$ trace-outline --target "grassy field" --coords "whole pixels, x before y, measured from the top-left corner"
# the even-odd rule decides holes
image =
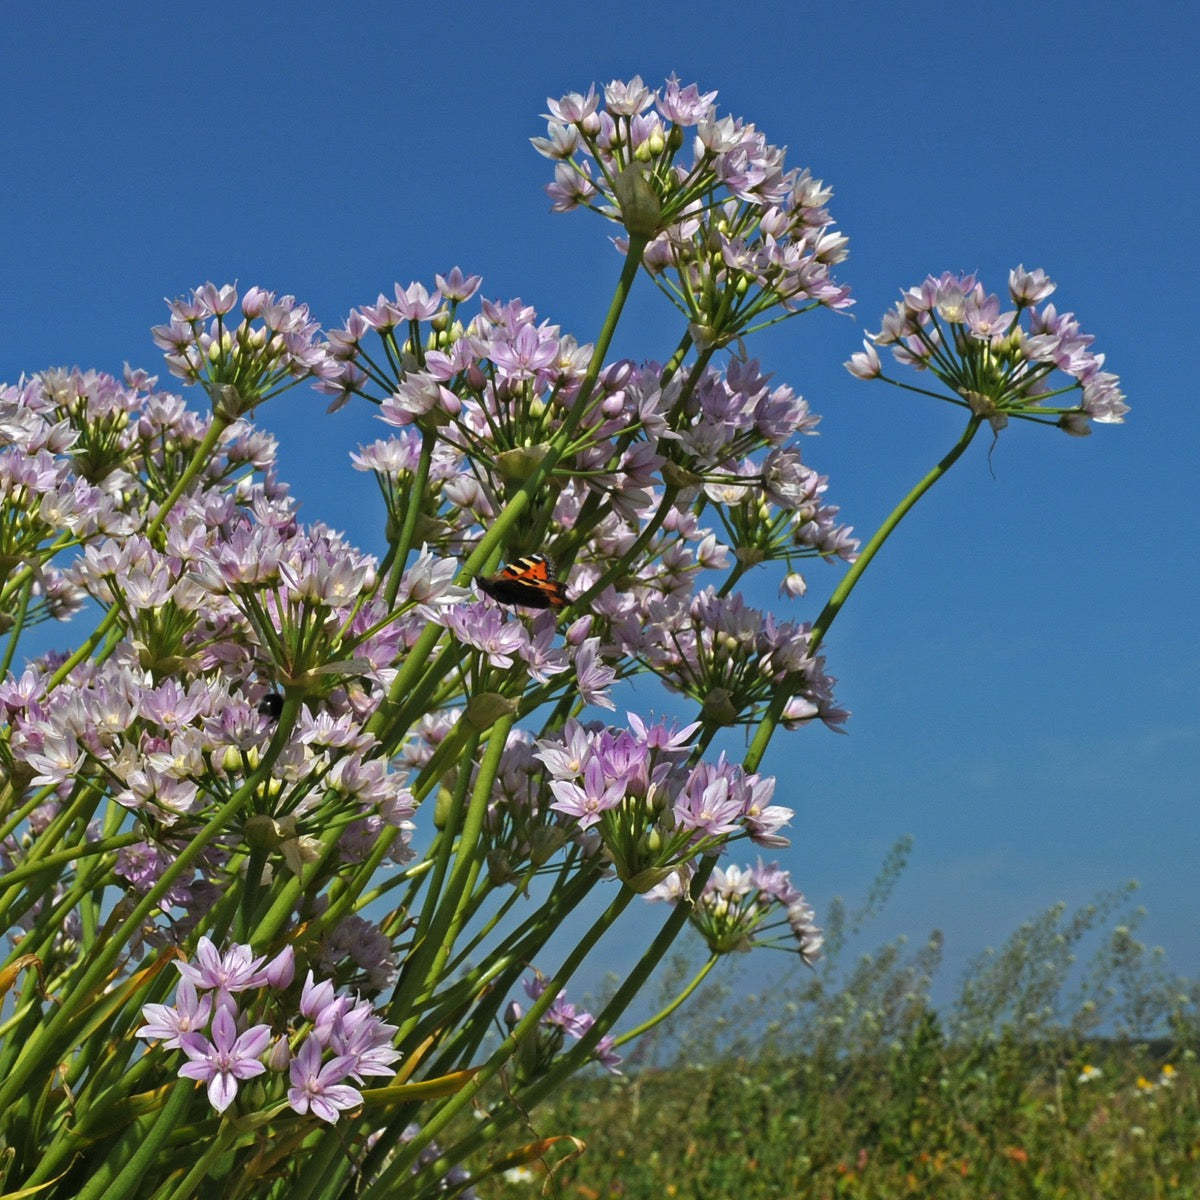
[[[587,1081],[533,1119],[539,1133],[573,1129],[588,1145],[582,1156],[556,1172],[549,1194],[585,1199],[784,1200],[791,1197],[938,1198],[1093,1197],[1101,1200],[1200,1195],[1200,1107],[1194,1053],[1185,1052],[1178,1064],[1164,1060],[1160,1048],[1113,1042],[1059,1062],[1048,1062],[1041,1049],[1003,1041],[982,1051],[947,1048],[932,1020],[911,1039],[875,1057],[835,1065],[816,1061],[737,1061],[707,1068],[648,1069],[630,1078]],[[536,1195],[547,1180],[536,1167],[479,1192],[483,1196]]]
[[[901,940],[843,967],[844,945],[887,897],[888,871],[861,913],[832,913],[828,955],[817,972],[801,972],[753,997],[717,986],[639,1046],[622,1076],[586,1077],[531,1114],[527,1125],[505,1148],[568,1132],[587,1144],[582,1154],[565,1156],[562,1142],[540,1162],[479,1183],[482,1200],[545,1194],[571,1199],[788,1200],[792,1198],[1104,1198],[1200,1197],[1200,1007],[1196,985],[1170,974],[1160,954],[1137,942],[1129,887],[1070,914],[1061,905],[1022,926],[1000,950],[982,955],[964,978],[957,1001],[936,1012],[927,999],[942,947],[936,935],[913,952]],[[687,977],[689,965],[681,961],[663,996]],[[892,880],[904,863],[902,854],[889,865]]]

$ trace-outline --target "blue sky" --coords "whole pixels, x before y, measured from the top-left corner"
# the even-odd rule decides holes
[[[818,908],[833,895],[860,896],[896,837],[915,834],[915,854],[878,933],[946,931],[949,978],[974,953],[1059,898],[1076,905],[1131,877],[1142,881],[1146,939],[1163,945],[1175,970],[1195,976],[1200,947],[1198,650],[1194,288],[1198,268],[1196,127],[1200,11],[1187,4],[1091,5],[1085,22],[1068,6],[761,5],[735,18],[732,5],[612,2],[601,6],[406,4],[142,6],[135,17],[84,6],[13,13],[6,27],[0,242],[0,380],[53,365],[160,368],[148,327],[165,319],[163,300],[211,278],[297,294],[327,327],[383,290],[457,266],[483,274],[488,296],[519,296],[584,341],[594,338],[618,268],[605,225],[586,214],[551,215],[542,188],[550,174],[527,140],[544,132],[545,98],[638,73],[655,86],[670,72],[719,92],[720,110],[744,116],[836,190],[831,209],[852,250],[839,275],[854,286],[855,319],[820,312],[764,334],[749,349],[823,415],[820,438],[805,444],[806,459],[830,478],[830,498],[865,537],[959,434],[957,411],[852,380],[840,366],[899,293],[931,272],[977,270],[989,290],[1004,290],[1010,265],[1043,266],[1122,380],[1133,412],[1082,441],[1041,429],[1009,428],[990,456],[980,443],[917,510],[874,563],[825,645],[841,703],[854,712],[846,738],[816,728],[776,743],[766,765],[798,814],[787,865]],[[384,431],[365,411],[326,415],[320,397],[296,390],[259,417],[282,441],[282,471],[304,503],[303,517],[343,528],[364,548],[379,547],[372,483],[348,468],[346,453]],[[674,311],[644,283],[616,353],[660,357],[677,337]],[[839,572],[819,565],[790,617],[814,617]]]

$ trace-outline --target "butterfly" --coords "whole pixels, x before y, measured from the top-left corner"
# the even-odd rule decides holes
[[[553,563],[543,554],[533,554],[522,557],[507,565],[495,575],[477,576],[475,582],[481,590],[499,604],[539,609],[551,608],[557,610],[563,608],[570,602],[564,584],[555,578]]]

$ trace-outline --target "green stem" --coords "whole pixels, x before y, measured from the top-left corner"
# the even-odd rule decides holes
[[[33,585],[32,572],[20,584],[20,595],[12,625],[8,632],[8,640],[3,658],[0,662],[0,677],[4,677],[8,674],[26,618]]]
[[[455,850],[455,862],[446,884],[444,894],[438,898],[437,909],[420,945],[416,948],[391,1007],[392,1013],[402,1013],[415,996],[428,992],[450,953],[464,921],[472,887],[480,869],[481,857],[477,850],[493,786],[513,720],[507,716],[496,722],[489,736]],[[398,1040],[402,1040],[419,1017],[414,1012],[401,1021]]]
[[[943,477],[967,449],[982,423],[983,417],[972,416],[959,440],[901,501],[868,542],[831,596],[811,629],[809,643],[809,652],[815,652],[844,603],[875,555],[900,522],[923,496]]]
[[[164,1105],[147,1131],[137,1133],[137,1147],[113,1178],[115,1167],[107,1161],[91,1176],[75,1200],[122,1200],[142,1194],[141,1185],[155,1158],[181,1120],[196,1089],[194,1081],[182,1077],[175,1083]]]
[[[422,1126],[415,1138],[398,1151],[391,1165],[362,1194],[361,1200],[381,1200],[396,1193],[392,1190],[407,1177],[409,1168],[423,1149],[461,1112],[472,1103],[484,1086],[492,1080],[515,1053],[524,1037],[533,1035],[542,1016],[553,1003],[578,968],[636,895],[623,885],[617,895],[564,961],[559,971],[547,982],[543,992],[499,1045],[487,1062],[477,1070],[468,1084],[441,1105]]]
[[[210,1173],[214,1165],[226,1154],[237,1133],[236,1127],[228,1120],[223,1120],[216,1134],[196,1159],[187,1174],[168,1195],[168,1200],[187,1200],[195,1194],[198,1187]]]
[[[423,435],[421,450],[416,473],[412,483],[405,512],[403,526],[392,548],[396,554],[387,581],[385,596],[389,609],[394,607],[399,586],[411,548],[427,484],[433,452],[436,441],[436,433],[426,429]]]
[[[29,878],[65,864],[99,854],[106,854],[143,840],[143,835],[136,832],[127,832],[99,842],[88,843],[62,850],[16,868],[4,875],[1,887],[5,892]]]
[[[845,602],[874,557],[901,521],[915,505],[948,471],[967,449],[981,425],[984,418],[972,415],[958,441],[910,491],[889,515],[868,542],[830,597],[811,629],[809,640],[809,652],[815,653]],[[757,770],[789,697],[781,688],[773,697],[756,731],[743,763],[745,770],[752,772]]]
[[[720,959],[720,955],[713,953],[679,995],[658,1013],[635,1028],[615,1039],[613,1044],[618,1047],[639,1038],[671,1015],[690,997]]]

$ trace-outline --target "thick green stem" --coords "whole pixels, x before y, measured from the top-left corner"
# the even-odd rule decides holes
[[[17,644],[23,629],[32,592],[33,581],[32,572],[26,576],[20,586],[20,592],[12,625],[8,633],[8,641],[3,658],[0,662],[0,678],[7,676],[15,653]]]
[[[470,803],[465,814],[455,850],[455,863],[424,939],[415,951],[393,1005],[392,1013],[401,1013],[414,996],[428,991],[450,953],[461,928],[473,885],[481,866],[481,855],[477,850],[496,774],[499,769],[512,718],[503,718],[493,726],[479,769]],[[401,1040],[417,1019],[416,1013],[402,1019],[399,1036]]]
[[[882,524],[863,549],[827,602],[812,628],[809,641],[810,652],[815,652],[844,603],[873,558],[900,522],[923,496],[942,478],[967,449],[983,421],[982,417],[972,416],[959,440],[904,498]]]
[[[389,609],[394,606],[399,586],[413,541],[428,479],[433,452],[436,441],[436,434],[426,430],[423,436],[421,450],[416,473],[412,483],[404,516],[403,525],[392,548],[395,556],[387,581],[385,595]]]
[[[143,1194],[142,1181],[169,1137],[181,1121],[196,1090],[194,1081],[184,1078],[174,1084],[166,1102],[149,1128],[142,1134],[136,1134],[136,1148],[113,1178],[114,1166],[107,1161],[94,1173],[75,1200],[126,1200]]]

